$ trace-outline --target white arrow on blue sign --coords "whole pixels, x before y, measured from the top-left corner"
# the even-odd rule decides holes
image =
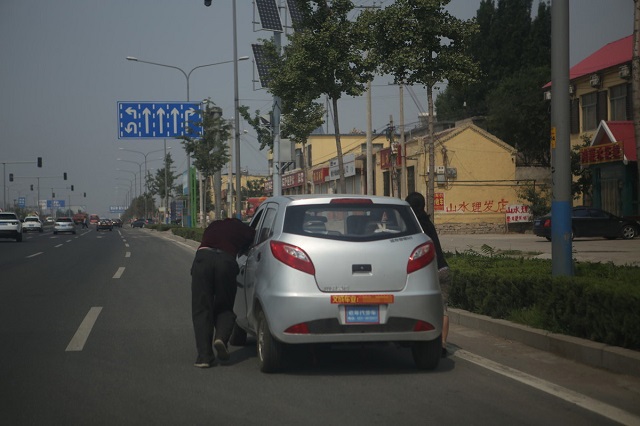
[[[200,109],[200,103],[187,102],[118,102],[118,139],[167,138],[182,136],[198,137],[202,132]]]

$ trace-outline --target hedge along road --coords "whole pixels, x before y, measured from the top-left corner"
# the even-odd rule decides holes
[[[463,252],[470,249],[480,253],[484,253],[483,245],[489,246],[494,253],[498,253],[544,259],[551,259],[552,243],[541,237],[530,234],[438,234],[444,252]],[[602,238],[577,238],[572,241],[573,258],[578,261],[585,262],[599,262],[604,263],[611,262],[617,265],[625,265],[640,266],[640,238],[629,240],[618,239],[614,240],[609,240]]]

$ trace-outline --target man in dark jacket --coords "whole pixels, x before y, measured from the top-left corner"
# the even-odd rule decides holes
[[[233,311],[236,292],[236,277],[239,271],[236,259],[238,253],[245,251],[253,241],[255,230],[237,219],[225,219],[212,222],[206,229],[191,268],[192,284],[192,316],[198,356],[194,365],[200,368],[208,368],[214,363],[215,357],[212,346],[212,340],[219,360],[229,360],[227,345],[232,332],[236,317]]]
[[[447,308],[449,284],[449,268],[443,253],[436,229],[425,209],[425,199],[423,195],[417,192],[413,192],[406,197],[405,201],[408,202],[415,214],[424,232],[433,242],[436,250],[437,264],[441,289],[443,300],[443,307],[444,313],[442,335],[442,356],[447,357],[446,343],[449,327],[449,321]]]

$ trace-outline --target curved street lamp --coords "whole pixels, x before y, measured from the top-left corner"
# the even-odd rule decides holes
[[[238,93],[237,84],[238,77],[237,66],[237,62],[249,59],[248,56],[237,57],[237,46],[234,50],[234,59],[229,61],[224,61],[196,66],[187,72],[181,68],[176,66],[143,60],[137,58],[132,56],[127,56],[126,60],[175,69],[181,72],[184,76],[186,80],[187,98],[187,102],[190,101],[190,93],[189,80],[192,73],[196,69],[229,63],[234,63],[234,97],[235,127],[239,129]],[[190,198],[191,198],[191,185],[190,172],[191,164],[190,155],[187,153],[187,172],[189,177],[187,180],[187,209],[189,220],[188,227],[192,226]],[[239,169],[240,160],[239,145],[239,133],[236,129],[236,163]],[[235,20],[234,18],[234,46],[235,48]],[[234,16],[235,18],[235,0],[234,2]],[[238,214],[241,212],[238,206]]]

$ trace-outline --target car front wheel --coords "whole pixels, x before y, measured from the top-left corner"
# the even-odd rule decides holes
[[[258,358],[260,369],[263,373],[273,373],[279,371],[282,365],[283,349],[283,344],[275,339],[270,332],[264,313],[262,311],[259,316],[257,335],[257,346]]]
[[[637,228],[632,225],[625,225],[622,229],[621,235],[622,234],[622,239],[632,239],[636,237],[638,233],[638,232]]]
[[[439,337],[430,341],[418,341],[413,343],[412,348],[412,355],[417,368],[421,370],[433,370],[438,366],[442,353],[442,347],[441,338]]]

